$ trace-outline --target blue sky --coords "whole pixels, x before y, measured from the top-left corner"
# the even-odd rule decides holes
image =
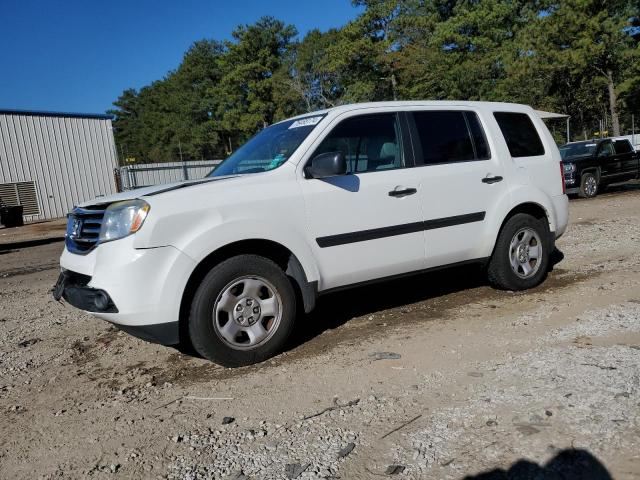
[[[326,29],[343,25],[359,13],[348,0],[208,0],[0,0],[0,109],[7,108],[99,113],[111,108],[111,104],[125,88],[139,88],[163,76],[178,65],[186,49],[196,40],[204,38],[227,39],[236,25],[252,23],[262,16],[271,15],[297,27],[301,35],[313,28]]]

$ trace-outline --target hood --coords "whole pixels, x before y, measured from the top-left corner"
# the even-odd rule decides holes
[[[568,156],[561,160],[565,163],[572,163],[578,161],[594,158],[592,154],[583,154],[581,155],[574,155]]]
[[[106,196],[97,197],[89,201],[81,203],[77,206],[84,207],[93,205],[108,204],[120,201],[129,200],[140,198],[147,196],[153,196],[180,189],[212,182],[220,181],[238,177],[238,175],[231,175],[229,176],[214,177],[195,180],[190,180],[146,187],[139,188],[126,191]]]

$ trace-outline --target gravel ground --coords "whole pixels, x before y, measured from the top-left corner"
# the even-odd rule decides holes
[[[632,184],[587,201],[571,201],[571,228],[557,244],[564,256],[541,287],[521,294],[491,290],[475,269],[456,269],[323,297],[316,312],[303,320],[289,351],[261,365],[230,370],[161,346],[134,339],[105,323],[53,301],[47,290],[55,280],[60,243],[0,252],[0,473],[1,478],[138,478],[199,479],[426,478],[640,478],[640,187]]]

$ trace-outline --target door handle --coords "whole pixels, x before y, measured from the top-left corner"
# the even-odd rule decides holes
[[[487,176],[482,179],[482,182],[487,184],[491,184],[499,182],[503,180],[503,177],[501,176],[495,176],[491,177]]]
[[[415,188],[411,188],[395,187],[397,188],[387,193],[390,197],[400,198],[417,193],[417,189]]]

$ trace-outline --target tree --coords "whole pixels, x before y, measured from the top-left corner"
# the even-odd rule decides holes
[[[606,89],[606,102],[610,115],[614,135],[620,135],[620,129],[616,83],[622,79],[632,60],[635,40],[629,30],[633,18],[637,18],[638,6],[631,0],[565,0],[547,2],[537,17],[529,26],[527,31],[530,38],[531,54],[535,59],[535,66],[551,78],[551,93],[565,91],[561,96],[568,100],[565,105],[581,113],[587,109],[567,99],[577,88],[585,92]],[[591,104],[600,99],[601,95],[595,94],[590,98],[582,99]]]
[[[231,143],[239,144],[260,129],[282,118],[298,111],[297,105],[288,89],[283,88],[283,78],[286,78],[285,59],[292,47],[292,39],[297,33],[295,28],[271,17],[264,17],[255,24],[238,27],[232,34],[234,41],[225,42],[226,53],[222,58],[221,65],[224,73],[219,82],[213,89],[214,95],[220,100],[215,117],[219,121],[221,130]]]
[[[313,29],[298,41],[296,28],[271,17],[260,18],[256,23],[237,27],[228,41],[203,40],[193,43],[175,70],[140,90],[126,89],[114,103],[116,141],[121,155],[148,162],[182,159],[219,158],[228,154],[262,128],[285,117],[352,102],[400,99],[447,99],[504,101],[530,104],[539,109],[562,112],[571,116],[571,125],[586,137],[598,128],[599,120],[611,118],[612,134],[621,133],[620,113],[640,111],[640,9],[635,0],[352,0],[352,4],[363,11],[343,27],[325,32]]]
[[[296,45],[289,60],[290,85],[304,102],[304,107],[307,112],[333,107],[340,104],[344,93],[344,84],[340,74],[331,65],[330,48],[340,40],[340,32],[334,28],[325,33],[323,33],[316,29],[307,33],[303,40]]]
[[[210,121],[217,99],[209,94],[211,86],[217,84],[220,79],[219,61],[224,49],[220,43],[211,41],[201,41],[196,43],[185,53],[182,63],[176,71],[171,72],[163,79],[143,88],[138,92],[129,88],[114,103],[115,109],[109,112],[115,115],[114,125],[116,142],[120,147],[122,156],[133,157],[140,161],[167,161],[179,159],[199,159],[221,154],[217,132],[211,129]]]

